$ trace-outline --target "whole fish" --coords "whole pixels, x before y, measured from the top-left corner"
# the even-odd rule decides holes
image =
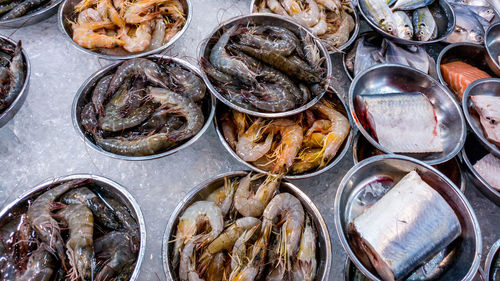
[[[500,159],[496,157],[490,153],[475,163],[473,167],[480,176],[490,185],[497,190],[500,191]]]
[[[367,257],[381,278],[386,281],[400,280],[408,275],[420,265],[453,242],[463,232],[460,222],[454,211],[443,197],[423,180],[416,171],[412,171],[406,175],[378,201],[350,223],[348,229],[355,251],[362,257]]]
[[[435,1],[433,0],[397,0],[393,7],[392,8],[393,11],[397,10],[401,10],[410,11],[420,8],[425,7],[433,3]]]
[[[460,9],[455,10],[456,24],[455,28],[452,34],[444,40],[449,43],[466,42],[481,44],[484,43],[484,28],[474,15],[469,11],[464,11]]]
[[[452,2],[450,4],[454,10],[459,9],[465,9],[470,11],[484,19],[488,21],[489,22],[494,18],[496,13],[494,9],[488,6],[479,6],[467,5],[465,4]]]
[[[405,11],[396,11],[393,13],[396,22],[396,26],[398,35],[398,37],[406,39],[411,39],[413,36],[413,26],[411,20]]]
[[[374,21],[384,30],[393,35],[397,36],[397,32],[396,25],[393,13],[389,7],[384,0],[363,0],[364,5],[368,10],[368,14],[372,19]]]
[[[386,0],[386,3],[389,7],[393,5],[396,1],[397,0]]]
[[[433,39],[437,37],[437,32],[438,32],[436,23],[434,18],[428,7],[425,7],[414,10],[413,15],[413,26],[415,35],[417,40],[422,41],[428,41]]]
[[[410,66],[426,73],[429,71],[430,67],[429,57],[427,53],[423,47],[419,46],[410,46],[406,48],[397,45],[389,40],[384,39],[382,44],[385,49],[385,61],[388,63],[397,63]]]
[[[385,63],[379,51],[379,48],[366,41],[367,40],[363,37],[359,39],[357,46],[354,63],[354,74],[356,75],[366,69],[376,64],[381,63]]]

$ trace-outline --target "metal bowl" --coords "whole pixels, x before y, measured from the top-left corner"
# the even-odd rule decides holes
[[[9,106],[9,107],[2,112],[0,112],[0,128],[9,122],[8,121],[12,119],[22,106],[29,92],[29,87],[31,68],[30,62],[27,54],[24,48],[22,48],[22,52],[25,65],[25,80],[23,86],[17,96]],[[0,35],[0,40],[6,41],[15,47],[16,42],[7,37]]]
[[[495,96],[500,98],[500,79],[496,78],[487,78],[478,80],[472,83],[467,87],[462,100],[462,108],[467,122],[473,131],[475,135],[479,140],[485,148],[497,157],[500,157],[500,148],[495,145],[488,140],[487,139],[483,132],[482,126],[480,122],[479,117],[475,109],[471,100],[471,96],[478,95],[484,95]]]
[[[79,50],[85,53],[97,56],[104,59],[113,60],[122,60],[146,56],[161,52],[175,43],[185,32],[187,30],[192,18],[192,7],[191,0],[179,0],[182,4],[184,8],[184,12],[187,16],[185,24],[181,30],[165,44],[160,47],[153,50],[146,51],[135,53],[131,53],[124,51],[123,54],[109,55],[90,50],[79,45],[72,39],[73,32],[69,21],[75,21],[76,15],[74,12],[74,6],[80,2],[80,0],[65,0],[58,9],[58,27],[68,41]]]
[[[456,213],[462,227],[462,233],[456,240],[437,255],[429,262],[425,264],[425,271],[422,267],[413,272],[408,280],[428,280],[430,276],[442,271],[439,277],[435,276],[433,280],[465,280],[470,281],[478,271],[481,255],[482,244],[481,233],[477,219],[471,206],[465,197],[453,183],[439,171],[423,162],[406,156],[390,155],[381,155],[364,160],[353,167],[343,178],[338,188],[334,204],[336,229],[342,245],[349,257],[363,274],[373,280],[380,281],[377,274],[367,268],[354,253],[348,236],[347,227],[350,222],[367,208],[365,200],[360,197],[364,195],[363,189],[368,181],[377,177],[391,177],[396,183],[410,171],[416,170],[423,179],[444,198]],[[374,202],[384,195],[371,193],[370,203]]]
[[[297,34],[299,31],[303,31],[312,36],[320,52],[320,56],[324,59],[323,66],[326,70],[326,77],[331,77],[332,73],[332,66],[330,57],[326,49],[316,37],[305,27],[296,23],[292,20],[283,16],[272,14],[252,14],[235,17],[221,24],[214,29],[203,43],[199,55],[200,59],[208,59],[212,48],[218,40],[221,29],[226,29],[236,24],[249,25],[264,25],[264,24],[283,27]],[[270,118],[275,118],[289,116],[302,112],[306,110],[318,102],[324,94],[324,92],[320,95],[316,96],[307,103],[297,108],[284,112],[272,113],[250,110],[239,106],[233,103],[222,94],[218,92],[202,68],[202,76],[209,89],[218,99],[228,106],[241,112],[256,116]]]
[[[491,275],[493,272],[492,273],[493,262],[495,258],[500,258],[500,250],[499,252],[500,246],[500,240],[497,240],[492,246],[486,258],[485,262],[485,266],[484,268],[486,281],[496,281],[494,280],[493,280]]]
[[[177,206],[170,217],[163,237],[162,252],[163,268],[168,280],[179,280],[177,272],[173,267],[171,263],[171,258],[174,245],[170,241],[174,240],[179,216],[193,203],[200,200],[204,200],[209,194],[224,184],[224,178],[243,177],[247,175],[249,171],[236,171],[226,173],[219,175],[200,184],[188,192],[188,193]],[[316,280],[323,281],[328,281],[332,258],[332,251],[328,228],[322,216],[315,205],[307,195],[294,185],[285,181],[281,181],[280,192],[287,192],[297,197],[302,204],[306,212],[310,214],[318,233],[317,239],[318,239],[317,257],[316,259],[318,264],[317,269]]]
[[[107,66],[96,72],[87,79],[79,89],[73,101],[72,110],[73,127],[88,146],[96,151],[113,158],[124,160],[138,160],[136,161],[156,159],[167,156],[175,153],[191,145],[199,139],[209,127],[215,111],[215,98],[207,91],[203,100],[202,109],[205,119],[204,125],[200,131],[194,136],[180,145],[161,153],[145,156],[126,156],[112,153],[103,149],[96,144],[92,136],[86,132],[85,128],[81,124],[81,110],[86,103],[90,101],[93,89],[101,77],[105,76],[115,70],[123,62],[121,61]],[[164,55],[153,55],[146,57],[150,59],[167,60],[172,61],[195,73],[200,77],[200,72],[196,67],[181,59]]]
[[[52,3],[49,6],[40,8],[33,12],[29,12],[25,15],[20,17],[4,21],[0,21],[0,28],[19,28],[37,23],[49,18],[56,13],[58,5],[64,0],[51,0]]]
[[[81,179],[90,179],[95,185],[90,189],[98,190],[100,194],[111,197],[127,207],[134,219],[136,220],[139,227],[140,237],[140,244],[135,267],[129,280],[132,281],[137,280],[140,272],[140,268],[144,258],[146,247],[146,228],[143,215],[139,206],[135,199],[132,196],[123,186],[107,178],[90,174],[75,174],[73,175],[59,177],[40,183],[16,199],[11,203],[5,206],[0,212],[0,225],[4,225],[9,218],[11,213],[21,212],[25,212],[27,206],[32,200],[40,195],[44,192],[51,189],[57,184],[67,181]]]
[[[301,174],[294,175],[292,174],[287,174],[283,177],[288,180],[292,180],[308,178],[321,174],[338,164],[343,158],[348,151],[353,138],[353,134],[352,121],[350,116],[347,112],[347,108],[342,100],[335,94],[331,92],[327,92],[324,98],[327,96],[337,104],[342,106],[344,110],[343,114],[348,117],[351,128],[350,133],[344,141],[337,154],[330,162],[328,165],[318,170],[315,170]],[[221,102],[217,102],[216,107],[216,114],[213,122],[219,139],[228,152],[239,162],[253,170],[260,173],[270,173],[267,171],[263,170],[244,160],[239,156],[227,142],[222,132],[221,115],[231,110]]]
[[[496,204],[500,206],[500,192],[495,189],[482,178],[479,174],[474,168],[473,165],[489,153],[481,144],[478,139],[471,134],[467,136],[466,142],[463,149],[461,153],[462,160],[468,168],[467,170],[467,174],[474,184],[486,197]]]
[[[356,125],[364,136],[373,146],[387,154],[392,152],[382,146],[365,130],[360,121],[360,116],[355,108],[355,99],[357,95],[365,95],[396,92],[420,92],[428,97],[434,108],[439,122],[441,126],[441,137],[444,151],[439,153],[412,153],[404,154],[421,160],[431,165],[442,163],[448,161],[458,154],[464,144],[466,132],[465,120],[460,107],[451,93],[446,88],[433,78],[427,74],[407,66],[392,64],[381,64],[372,67],[362,72],[356,76],[351,85],[349,91],[349,108]]]
[[[459,187],[463,194],[465,193],[466,185],[467,181],[458,156],[457,156],[443,163],[432,166],[441,172],[452,181],[455,185]],[[354,138],[352,151],[354,164],[356,164],[368,158],[379,155],[384,155],[384,153],[377,149],[366,140],[362,135],[358,133]]]
[[[454,31],[456,22],[455,14],[449,3],[445,0],[439,0],[428,6],[428,7],[434,18],[436,22],[438,30],[438,34],[436,38],[432,40],[426,41],[421,41],[404,39],[388,33],[384,30],[376,23],[372,19],[369,15],[369,11],[367,10],[366,5],[364,1],[358,1],[358,7],[361,14],[368,23],[374,30],[378,32],[384,36],[389,38],[393,41],[400,44],[411,45],[415,45],[430,44],[434,43],[439,42],[445,39]]]
[[[500,77],[500,23],[497,23],[490,26],[487,30],[485,34],[485,45],[487,52],[488,56],[486,56],[486,60],[490,68],[496,75],[496,76]]]
[[[472,43],[455,43],[447,46],[440,52],[438,58],[436,62],[436,70],[439,79],[442,84],[448,87],[451,92],[454,92],[447,84],[442,74],[441,69],[441,65],[451,62],[458,61],[462,61],[473,66],[478,68],[492,75],[493,75],[488,66],[485,59],[487,56],[486,50],[484,46]]]
[[[360,28],[360,21],[358,13],[356,13],[356,9],[354,4],[350,1],[349,6],[353,12],[349,13],[353,18],[355,23],[355,27],[353,31],[351,32],[349,40],[345,43],[339,47],[338,46],[337,51],[331,52],[328,53],[333,54],[340,52],[338,51],[343,51],[353,43],[356,39],[358,35]],[[256,2],[260,3],[262,1],[266,1],[264,0],[252,0],[250,6],[250,12],[253,13],[259,13],[255,11]],[[322,37],[320,36],[316,36],[320,38]],[[267,14],[265,13],[260,13],[262,14]]]

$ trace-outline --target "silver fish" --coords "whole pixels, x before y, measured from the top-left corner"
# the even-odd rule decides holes
[[[456,24],[455,29],[452,34],[444,40],[449,43],[466,42],[481,44],[484,43],[484,29],[482,25],[472,13],[468,11],[464,12],[460,9],[455,11],[456,20]]]
[[[396,11],[393,13],[396,22],[396,26],[398,35],[398,37],[406,39],[411,39],[413,36],[413,26],[411,20],[405,11]]]
[[[372,265],[383,280],[399,280],[406,276],[431,257],[451,243],[461,234],[462,230],[459,219],[451,207],[440,194],[420,178],[417,172],[413,171],[405,176],[388,192],[364,213],[353,220],[348,227],[349,233],[354,245],[355,250],[361,256],[367,256]]]
[[[392,8],[393,11],[398,10],[402,10],[409,11],[428,6],[434,2],[434,0],[397,0],[393,7]]]
[[[415,35],[417,40],[422,41],[428,41],[434,39],[437,35],[437,26],[433,16],[429,9],[425,7],[417,9],[413,11],[413,26]]]
[[[389,7],[393,5],[396,1],[397,0],[386,0],[386,3]]]
[[[354,62],[354,74],[356,75],[366,69],[376,64],[381,63],[385,63],[379,51],[379,48],[366,41],[363,37],[358,40]]]
[[[426,73],[427,73],[430,68],[429,56],[423,47],[419,46],[409,46],[405,48],[395,44],[389,40],[384,39],[382,45],[385,50],[385,61],[388,63],[397,63],[410,66]]]
[[[489,22],[494,18],[496,14],[494,9],[492,7],[486,6],[478,6],[468,5],[460,3],[451,3],[451,5],[454,10],[458,7],[466,9],[483,18]]]
[[[397,32],[396,25],[393,13],[389,7],[386,3],[386,0],[363,0],[364,6],[368,9],[368,13],[372,20],[376,22],[382,29],[393,35],[397,36]]]

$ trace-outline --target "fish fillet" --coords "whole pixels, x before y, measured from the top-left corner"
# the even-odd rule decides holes
[[[480,117],[480,122],[482,126],[486,138],[500,148],[500,96],[474,95],[471,99],[476,110]]]
[[[459,61],[443,64],[440,67],[442,74],[444,80],[452,89],[458,96],[461,101],[462,97],[468,85],[477,80],[485,78],[490,78],[491,76],[487,73],[475,67],[463,62]]]
[[[392,94],[381,94],[358,96],[358,104],[362,113],[365,124],[369,128],[380,144],[392,152],[397,153],[415,153],[438,152],[443,151],[440,135],[440,129],[434,109],[428,98],[420,93],[396,93]]]
[[[485,181],[494,188],[500,192],[500,159],[491,154],[488,154],[480,160],[474,164],[474,168]]]
[[[368,256],[369,261],[383,280],[400,280],[406,276],[456,239],[461,233],[461,225],[455,213],[442,196],[420,178],[417,172],[412,171],[403,178],[386,194],[364,213],[353,220],[349,225],[348,231],[353,239],[354,249],[363,256],[363,253]]]

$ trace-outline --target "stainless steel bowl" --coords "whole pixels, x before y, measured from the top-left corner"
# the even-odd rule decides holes
[[[25,212],[30,201],[42,194],[44,192],[52,188],[57,184],[71,180],[84,179],[89,179],[96,184],[95,188],[103,195],[111,197],[128,208],[133,218],[136,220],[139,227],[140,237],[140,244],[135,267],[129,280],[131,281],[138,280],[141,265],[144,259],[146,247],[146,228],[142,212],[137,202],[127,190],[121,185],[116,182],[104,177],[90,174],[76,174],[55,178],[43,182],[37,185],[16,199],[11,203],[5,206],[0,212],[0,225],[4,225],[6,221],[10,218],[9,214],[19,212]]]
[[[489,153],[481,144],[478,139],[471,134],[470,133],[467,137],[464,147],[461,153],[461,156],[463,161],[467,167],[467,174],[474,184],[486,197],[499,206],[500,206],[500,192],[495,189],[482,178],[479,174],[474,168],[473,165]]]
[[[333,52],[329,52],[330,54],[334,54],[339,52],[339,51],[343,51],[352,44],[357,37],[360,29],[360,21],[358,13],[356,13],[356,9],[354,4],[350,1],[349,5],[353,12],[349,13],[353,18],[355,23],[355,27],[353,31],[351,33],[348,41],[344,44],[337,48],[338,51]],[[258,13],[255,8],[255,4],[266,0],[252,0],[250,6],[250,12],[253,13]],[[321,35],[317,37],[321,38]]]
[[[90,50],[79,45],[72,39],[73,32],[69,21],[75,21],[77,15],[74,12],[74,6],[80,2],[80,0],[65,0],[58,9],[58,27],[68,41],[79,50],[85,53],[97,56],[104,59],[113,60],[122,60],[146,56],[158,53],[163,51],[174,44],[185,32],[188,28],[192,18],[192,7],[191,0],[180,0],[184,8],[184,13],[187,15],[185,24],[181,30],[166,43],[157,49],[136,53],[129,53],[125,51],[119,55],[109,55]]]
[[[22,106],[29,92],[29,87],[31,68],[30,62],[27,54],[24,48],[22,48],[22,52],[25,65],[26,73],[25,80],[23,86],[17,96],[7,109],[0,113],[0,128],[9,122],[8,121],[12,119]],[[0,40],[5,41],[16,47],[16,42],[7,37],[0,35]]]
[[[9,20],[0,21],[0,28],[19,28],[37,23],[49,18],[56,13],[58,5],[64,0],[51,0],[51,4],[49,6],[41,8],[40,9],[20,17]]]
[[[487,52],[488,56],[486,56],[486,60],[490,68],[496,75],[496,76],[500,77],[500,23],[497,23],[490,26],[487,30],[485,34],[485,45]]]
[[[456,185],[458,186],[463,193],[465,193],[466,185],[467,182],[464,170],[462,168],[461,162],[458,155],[457,156],[443,163],[432,166],[441,172],[447,177]],[[352,150],[354,165],[368,158],[379,155],[384,155],[384,153],[377,149],[366,140],[362,135],[358,133],[354,138],[353,143]]]
[[[452,33],[455,28],[456,21],[455,14],[449,3],[445,0],[439,0],[428,6],[428,7],[434,18],[436,22],[438,30],[438,34],[436,38],[432,40],[426,41],[410,40],[401,38],[394,35],[390,34],[380,27],[377,23],[372,20],[372,17],[369,16],[369,12],[364,1],[359,1],[358,6],[360,12],[363,17],[368,23],[372,28],[384,36],[389,38],[393,41],[400,44],[411,45],[415,45],[430,44],[434,43],[439,42],[445,39]]]
[[[455,43],[447,46],[440,52],[438,58],[436,62],[436,71],[441,84],[447,86],[451,93],[455,92],[447,84],[442,74],[441,69],[441,65],[451,62],[458,61],[462,61],[489,73],[489,74],[493,74],[488,67],[485,58],[487,55],[486,50],[484,46],[472,43]],[[458,101],[459,98],[455,96]]]
[[[173,267],[171,263],[171,258],[174,245],[170,242],[175,239],[174,237],[179,216],[193,203],[200,200],[204,200],[209,194],[224,185],[224,178],[245,177],[249,171],[235,171],[219,175],[200,184],[188,192],[188,193],[177,206],[170,217],[163,237],[162,250],[162,254],[163,268],[168,280],[179,280],[177,271]],[[318,246],[316,256],[317,264],[317,272],[315,280],[324,281],[330,280],[329,276],[332,258],[332,251],[328,228],[321,214],[311,199],[296,186],[286,181],[281,181],[280,192],[287,192],[297,197],[302,204],[306,213],[310,214],[312,220],[316,228],[318,234],[317,239]]]
[[[500,250],[499,252],[500,246],[500,240],[497,240],[492,246],[486,258],[485,263],[484,272],[485,270],[485,277],[486,281],[495,281],[491,276],[493,272],[492,271],[493,262],[495,258],[500,258]]]
[[[382,146],[365,130],[360,121],[360,117],[355,106],[355,98],[359,95],[367,95],[384,93],[405,92],[419,92],[428,97],[435,110],[437,118],[440,124],[442,142],[444,151],[439,153],[414,153],[404,154],[423,161],[431,165],[442,163],[448,161],[458,154],[464,144],[466,132],[465,120],[460,107],[453,96],[446,88],[433,78],[422,72],[407,66],[392,64],[382,64],[371,67],[357,75],[350,86],[348,102],[351,115],[352,115],[356,125],[365,138],[374,146],[385,153],[392,153],[388,149]]]
[[[351,128],[350,132],[346,139],[343,143],[336,155],[330,162],[328,165],[318,170],[313,171],[295,175],[288,174],[283,177],[288,180],[292,180],[308,178],[321,174],[330,169],[340,162],[348,151],[353,138],[353,134],[352,121],[350,116],[347,112],[347,108],[342,100],[335,94],[331,92],[327,92],[325,96],[330,96],[332,100],[334,100],[336,104],[343,106],[344,110],[343,114],[348,117]],[[214,120],[214,126],[220,141],[229,153],[239,162],[245,165],[251,169],[257,172],[262,173],[270,173],[255,166],[251,163],[244,161],[231,147],[227,142],[223,134],[222,130],[221,119],[221,115],[232,110],[220,102],[217,102],[216,108],[216,112]]]
[[[462,100],[462,108],[467,122],[473,131],[475,135],[486,149],[496,156],[496,157],[500,157],[500,148],[495,145],[488,140],[487,139],[483,132],[482,126],[479,119],[479,116],[476,111],[471,100],[471,96],[480,95],[496,96],[496,97],[500,98],[500,79],[496,78],[487,78],[478,80],[472,83],[467,87]]]
[[[326,70],[325,78],[331,77],[332,73],[332,68],[330,56],[325,48],[321,43],[308,29],[288,18],[279,15],[271,14],[251,14],[242,16],[235,17],[221,24],[214,29],[203,43],[199,53],[200,61],[203,59],[209,60],[210,53],[213,46],[218,41],[219,35],[221,29],[226,29],[236,24],[247,25],[261,25],[265,24],[270,25],[284,27],[297,34],[302,30],[313,37],[315,42],[319,49],[321,58],[324,58],[323,66]],[[233,103],[222,94],[218,92],[202,68],[202,76],[209,89],[218,99],[228,106],[241,112],[256,116],[270,118],[275,118],[289,116],[302,112],[306,110],[318,102],[324,94],[324,92],[320,95],[316,96],[307,103],[297,108],[285,112],[273,113],[263,112],[251,110],[241,107]]]
[[[215,111],[215,98],[207,91],[203,100],[202,109],[205,118],[204,125],[198,133],[190,139],[179,146],[177,146],[162,153],[145,156],[128,156],[116,154],[105,150],[98,146],[90,135],[89,135],[81,124],[81,110],[86,103],[90,101],[93,89],[101,77],[105,76],[115,70],[123,62],[121,61],[107,66],[96,72],[87,79],[79,89],[73,101],[72,110],[73,127],[88,146],[96,151],[113,158],[124,160],[138,161],[155,159],[167,156],[175,153],[191,145],[199,139],[209,127]],[[195,73],[200,77],[200,72],[196,67],[181,59],[173,57],[161,55],[152,55],[147,58],[152,59],[172,61]]]
[[[426,264],[425,275],[423,274],[422,268],[418,269],[411,275],[409,280],[428,280],[423,276],[428,276],[443,270],[439,277],[431,280],[465,280],[470,281],[478,271],[481,255],[482,246],[481,233],[477,219],[471,206],[465,197],[454,184],[439,171],[423,162],[406,156],[388,155],[381,155],[364,160],[353,167],[343,178],[338,188],[334,204],[336,229],[342,245],[349,257],[363,274],[373,280],[380,281],[377,274],[361,262],[352,249],[347,229],[349,223],[367,208],[360,196],[364,194],[363,189],[370,180],[376,177],[391,177],[396,183],[410,171],[416,170],[422,178],[444,198],[456,213],[463,231],[459,237],[432,260]],[[371,202],[374,202],[384,195],[370,193]]]

